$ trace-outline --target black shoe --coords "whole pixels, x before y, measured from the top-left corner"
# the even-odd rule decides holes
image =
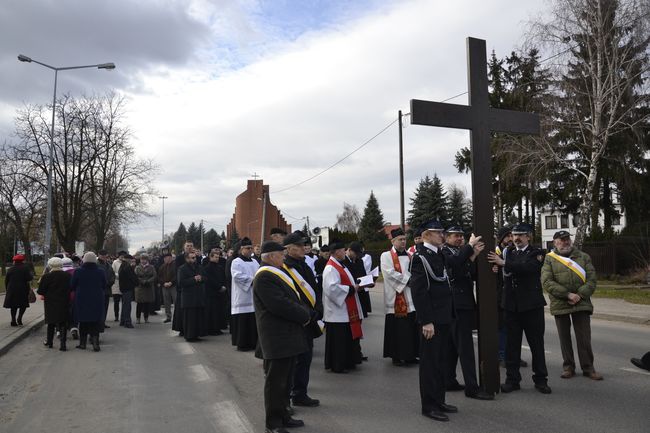
[[[483,391],[481,390],[476,390],[478,391],[468,392],[466,391],[465,395],[469,398],[480,400],[494,400],[494,395]]]
[[[86,344],[84,344],[80,343],[80,344],[76,346],[77,349],[86,350]]]
[[[17,323],[12,321],[11,324],[12,327],[17,327],[18,325]]]
[[[280,428],[272,428],[274,429],[267,428],[265,429],[265,433],[289,433],[289,431],[282,427],[278,427]]]
[[[545,383],[543,384],[535,384],[535,389],[541,393],[544,394],[551,394],[552,391],[550,387]]]
[[[438,421],[446,422],[449,421],[449,417],[444,413],[440,411],[436,410],[432,410],[430,411],[422,411],[422,415],[428,418]]]
[[[23,326],[23,323],[21,318],[18,318],[16,322],[18,326]]]
[[[504,360],[499,360],[499,367],[502,368],[506,368],[506,365]]]
[[[501,391],[504,393],[508,393],[519,390],[521,389],[519,384],[517,383],[509,383],[507,382],[501,385]]]
[[[290,405],[285,408],[286,415],[287,414],[289,416],[293,416],[295,412],[291,405]]]
[[[135,327],[131,324],[127,324],[125,325],[124,326],[124,327],[129,329],[133,329]]]
[[[319,406],[320,402],[319,400],[310,398],[310,397],[306,395],[304,396],[298,397],[294,397],[292,398],[292,402],[294,406],[313,407],[315,407]]]
[[[171,321],[171,319],[167,318],[169,319],[166,319],[162,322],[165,323],[170,323]]]
[[[408,364],[419,364],[419,359],[415,358],[416,359],[406,360],[407,365]]]
[[[289,419],[283,420],[283,427],[290,428],[301,427],[305,426],[304,421],[292,418],[287,418]]]
[[[439,405],[441,411],[445,413],[456,413],[458,412],[458,408],[455,406],[443,403]]]
[[[119,318],[116,317],[114,320],[114,322],[119,322]]]
[[[60,345],[60,349],[58,350],[63,351],[65,351],[63,352],[67,351],[66,342],[64,341],[62,341]]]
[[[53,343],[51,342],[46,341],[48,340],[44,340],[43,343],[44,346],[50,348],[54,347],[53,346]]]
[[[103,328],[109,329],[111,329],[109,328],[111,327],[106,324],[102,325],[105,327]]]
[[[522,360],[520,360],[520,367],[528,367],[528,363],[526,361]]]
[[[446,391],[460,391],[465,390],[465,386],[456,381],[449,383],[446,387]]]
[[[99,338],[98,336],[94,336],[96,337],[91,337],[90,340],[93,347],[93,351],[95,352],[99,352],[100,351]]]
[[[397,359],[393,359],[392,362],[393,365],[399,367],[404,367],[408,365],[406,361]]]
[[[158,312],[154,311],[149,313],[150,316],[154,316],[158,315]]]
[[[644,364],[642,360],[643,359],[635,358],[631,358],[630,361],[632,364],[638,368],[650,371],[650,366]]]

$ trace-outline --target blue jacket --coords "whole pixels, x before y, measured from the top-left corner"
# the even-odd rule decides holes
[[[107,283],[105,272],[94,263],[85,263],[73,273],[71,284],[71,290],[75,292],[74,307],[76,321],[81,322],[103,322],[104,318],[104,295]]]

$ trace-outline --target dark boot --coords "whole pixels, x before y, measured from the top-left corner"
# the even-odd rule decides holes
[[[44,343],[45,347],[52,348],[53,346],[53,341],[54,337],[55,329],[54,325],[47,324],[47,330],[46,339]]]
[[[99,336],[97,335],[93,336],[91,336],[91,342],[93,347],[93,351],[95,352],[99,352],[100,350],[99,340]]]
[[[66,343],[67,337],[67,331],[64,327],[60,327],[59,331],[60,333],[60,351],[67,351]]]
[[[84,350],[86,349],[87,339],[88,336],[86,332],[82,331],[80,332],[79,341],[79,345],[76,346],[76,348]]]

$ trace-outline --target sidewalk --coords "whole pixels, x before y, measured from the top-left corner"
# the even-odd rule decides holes
[[[0,357],[8,351],[15,345],[34,331],[41,327],[44,323],[44,318],[43,301],[37,299],[36,303],[32,304],[27,309],[23,317],[23,326],[15,327],[10,327],[11,319],[10,310],[5,308],[0,308]],[[5,293],[0,294],[0,306],[4,303]]]

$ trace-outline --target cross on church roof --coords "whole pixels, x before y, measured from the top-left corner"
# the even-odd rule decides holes
[[[252,176],[256,181],[258,177],[259,178],[261,179],[261,175],[258,175],[255,171],[252,175]]]

